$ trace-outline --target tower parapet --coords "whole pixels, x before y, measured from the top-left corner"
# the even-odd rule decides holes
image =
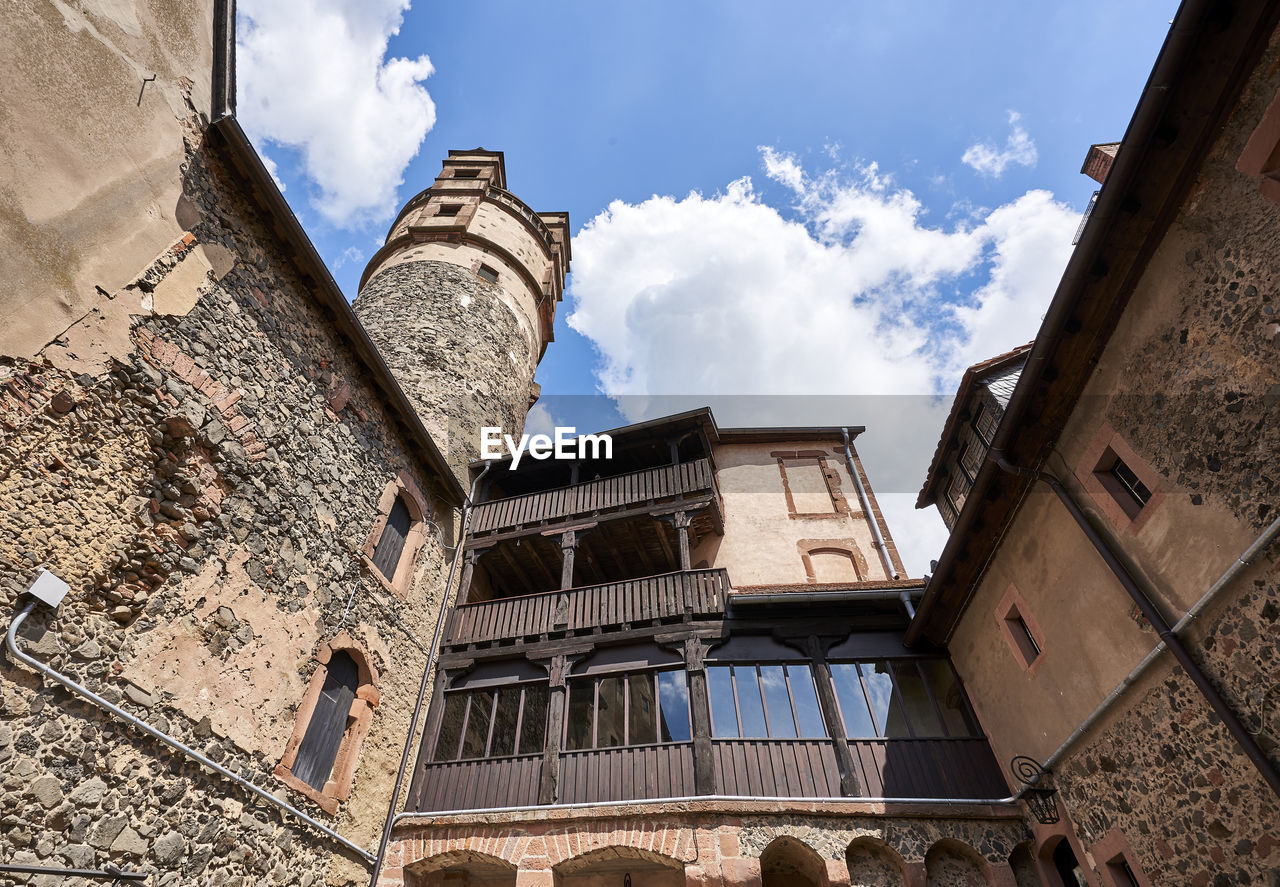
[[[568,213],[537,213],[507,190],[503,153],[479,149],[467,151],[451,150],[436,181],[405,204],[391,227],[384,245],[371,259],[362,276],[355,311],[459,477],[465,481],[466,463],[479,455],[479,427],[496,426],[518,435],[539,392],[533,374],[553,335],[554,312],[562,296],[570,259]]]

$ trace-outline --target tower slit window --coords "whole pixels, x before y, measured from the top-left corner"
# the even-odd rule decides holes
[[[381,536],[371,558],[376,568],[389,580],[393,579],[402,554],[412,521],[411,513],[403,497],[398,495],[391,510]]]

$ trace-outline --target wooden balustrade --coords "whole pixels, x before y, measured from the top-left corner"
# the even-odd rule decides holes
[[[533,636],[555,632],[587,630],[626,623],[637,625],[681,619],[687,614],[695,618],[723,615],[729,584],[727,572],[721,568],[677,572],[625,581],[459,605],[450,616],[445,635],[445,644],[457,645]]]
[[[653,501],[660,501],[715,490],[713,473],[707,458],[690,462],[653,468],[600,479],[543,492],[510,497],[477,505],[472,513],[471,532],[475,535],[566,519],[579,515],[589,515]]]
[[[1010,793],[986,738],[939,739],[857,739],[849,742],[864,795],[868,797],[940,798],[998,798]]]
[[[652,798],[692,796],[695,792],[692,742],[624,748],[611,748],[569,752],[561,754],[559,780],[559,803],[584,803],[637,800]]]

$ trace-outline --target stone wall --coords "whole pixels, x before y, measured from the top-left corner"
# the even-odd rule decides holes
[[[25,650],[322,820],[361,846],[375,847],[402,744],[444,584],[444,545],[452,541],[453,516],[362,366],[219,154],[205,145],[192,116],[182,177],[190,230],[118,292],[103,296],[86,317],[31,359],[0,358],[0,607],[9,614],[42,563],[72,587],[56,615],[39,609],[21,632]],[[0,673],[0,860],[97,868],[108,863],[155,872],[154,884],[361,883],[366,866],[289,817],[38,678],[6,657]],[[352,794],[333,818],[273,777],[320,646],[342,632],[363,649],[377,674],[380,702],[360,754]],[[427,494],[428,516],[444,533],[428,532],[406,600],[399,599],[360,556],[385,489],[403,471]],[[197,255],[226,256],[215,269]]]
[[[469,483],[465,463],[479,457],[480,427],[493,425],[518,438],[528,409],[538,355],[534,350],[533,341],[498,286],[486,283],[468,268],[447,262],[420,260],[386,267],[366,283],[354,305],[362,322],[463,484]]]

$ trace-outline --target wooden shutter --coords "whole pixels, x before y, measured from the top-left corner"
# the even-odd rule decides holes
[[[337,651],[331,656],[322,690],[298,751],[292,769],[293,775],[318,791],[322,791],[331,774],[345,731],[358,684],[358,669],[352,657],[344,651]]]
[[[389,580],[393,579],[401,556],[411,523],[411,517],[407,506],[402,497],[397,497],[375,550],[372,559],[378,570]]]

